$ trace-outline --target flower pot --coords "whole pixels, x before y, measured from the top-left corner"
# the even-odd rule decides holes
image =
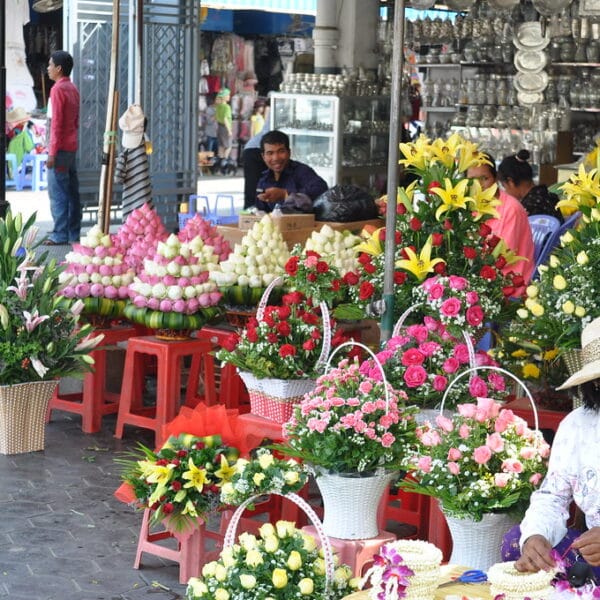
[[[487,513],[479,523],[469,518],[457,518],[445,515],[451,535],[453,547],[451,556],[449,560],[450,564],[464,565],[468,567],[485,571],[493,564],[502,560],[500,550],[503,537],[518,521],[513,515],[506,513]]]
[[[0,386],[0,454],[10,455],[37,451],[45,449],[45,432],[47,407],[57,385],[58,381],[52,380]]]
[[[375,474],[362,476],[358,473],[342,474],[321,473],[316,476],[316,482],[322,495],[324,507],[324,515],[323,526],[325,533],[329,536],[341,539],[367,539],[377,537],[379,533],[377,518],[378,507],[383,493],[396,474],[384,472]]]

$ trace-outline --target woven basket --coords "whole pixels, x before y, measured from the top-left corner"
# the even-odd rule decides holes
[[[244,382],[248,390],[251,408],[251,413],[279,423],[285,423],[291,418],[294,406],[302,400],[304,395],[314,389],[317,382],[313,379],[299,379],[289,380],[273,378],[259,378],[246,371],[239,371],[240,376]],[[323,341],[321,353],[315,365],[315,371],[320,371],[324,368],[331,349],[331,328],[328,308],[325,302],[320,302],[323,327]],[[260,301],[257,310],[256,317],[258,321],[262,320],[271,291],[282,282],[282,278],[278,277],[266,288]]]
[[[53,380],[0,386],[0,454],[10,455],[37,451],[45,449],[45,431],[47,407],[57,385],[58,381]]]
[[[317,532],[323,553],[325,564],[326,586],[325,597],[332,584],[334,572],[334,561],[331,543],[324,530],[320,520],[309,504],[299,496],[293,493],[287,494],[282,494],[275,492],[271,492],[272,495],[276,495],[291,501],[303,510],[309,518]],[[258,501],[263,496],[257,495],[249,498],[242,503],[235,511],[228,525],[224,538],[223,548],[232,548],[235,542],[235,538],[239,522],[245,509],[250,505]]]
[[[562,353],[562,357],[570,376],[572,375],[581,369],[583,365],[582,358],[581,349],[570,349]],[[578,386],[572,390],[568,390],[572,393],[573,409],[583,406],[583,400],[581,391],[579,386]]]

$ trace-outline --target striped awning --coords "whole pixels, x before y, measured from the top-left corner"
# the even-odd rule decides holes
[[[317,0],[200,0],[201,6],[214,9],[243,10],[259,10],[292,14],[303,14],[316,16],[317,8]]]

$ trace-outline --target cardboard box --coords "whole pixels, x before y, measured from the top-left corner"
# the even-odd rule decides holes
[[[313,229],[315,225],[315,218],[313,214],[288,214],[276,218],[282,233],[307,229]],[[261,220],[264,215],[248,215],[240,214],[238,224],[240,230],[246,231],[252,228],[255,223]]]
[[[289,249],[292,250],[293,246],[298,243],[303,244],[310,236],[315,229],[312,228],[289,231],[282,231],[282,235],[287,244]],[[242,230],[238,227],[232,226],[217,226],[218,232],[232,245],[240,243],[242,239],[248,232],[247,230]]]
[[[384,227],[385,225],[385,219],[378,218],[376,219],[348,222],[335,222],[315,221],[315,228],[318,232],[324,225],[329,225],[332,229],[340,231],[347,230],[357,234],[367,225],[372,225],[377,228]]]

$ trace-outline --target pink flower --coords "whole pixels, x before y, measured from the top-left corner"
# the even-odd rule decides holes
[[[475,404],[469,403],[462,404],[458,404],[456,408],[457,408],[458,413],[462,416],[466,418],[472,418],[475,416],[477,408]]]
[[[415,348],[411,348],[404,352],[401,358],[401,364],[407,367],[413,365],[420,365],[424,363],[425,358],[424,354]]]
[[[391,433],[387,432],[381,437],[381,443],[384,448],[388,448],[391,447],[395,440],[395,438]]]
[[[403,378],[407,386],[411,388],[415,388],[421,386],[427,379],[427,373],[423,367],[416,365],[410,365],[406,370]]]
[[[450,357],[443,363],[442,367],[445,373],[453,373],[457,371],[460,365],[458,360],[456,358]]]
[[[541,480],[542,479],[542,475],[539,473],[534,473],[529,479],[529,481],[532,485],[537,486]]]
[[[460,472],[460,468],[457,462],[448,462],[447,467],[450,473],[454,475],[458,475]]]
[[[427,456],[423,456],[418,459],[417,465],[418,469],[419,469],[425,473],[429,473],[431,470],[432,465],[432,461],[431,457]]]
[[[462,439],[468,439],[470,435],[471,429],[468,425],[464,424],[462,424],[459,428],[459,437]]]
[[[318,262],[318,258],[314,255],[310,255],[304,261],[304,265],[308,268],[315,268]]]
[[[453,350],[453,355],[460,363],[465,364],[469,362],[469,352],[468,348],[466,344],[457,344]]]
[[[485,382],[482,378],[478,376],[474,376],[469,382],[469,392],[472,396],[477,397],[485,397],[489,391]]]
[[[395,421],[394,417],[388,414],[382,416],[379,420],[379,425],[384,428],[386,429],[390,427]]]
[[[497,373],[491,372],[488,376],[488,381],[494,390],[499,391],[504,391],[506,388],[506,383],[504,377]]]
[[[429,291],[429,298],[433,300],[438,299],[442,297],[444,293],[444,286],[438,283],[433,284],[435,285],[430,286]]]
[[[477,303],[479,301],[479,297],[477,292],[475,291],[470,291],[466,293],[466,300],[469,305],[473,305]]]
[[[461,310],[462,306],[460,301],[456,298],[448,298],[441,304],[440,309],[441,314],[447,317],[453,317],[459,314]]]
[[[373,387],[373,385],[370,381],[366,380],[365,380],[360,383],[359,387],[359,391],[363,394],[368,394],[372,391]]]
[[[453,275],[449,275],[449,284],[452,289],[457,290],[463,290],[468,286],[468,282],[465,278]]]
[[[481,412],[486,415],[486,420],[498,417],[501,407],[501,405],[490,398],[482,397],[477,397],[477,408],[478,414],[481,410]]]
[[[436,375],[433,380],[433,386],[434,390],[440,392],[445,390],[448,384],[448,379],[445,377],[441,375]]]
[[[438,427],[444,431],[449,433],[453,431],[454,427],[452,420],[442,415],[438,415],[435,420]]]
[[[472,306],[467,309],[466,314],[466,318],[467,322],[470,326],[475,327],[480,326],[484,319],[484,315],[483,311],[479,305],[475,305],[477,306]]]
[[[516,459],[508,459],[502,462],[502,470],[509,473],[522,473],[524,468],[522,463]]]
[[[427,340],[428,336],[428,329],[423,325],[412,325],[407,328],[407,333],[414,338],[417,342],[421,343]]]
[[[375,402],[371,401],[368,401],[363,404],[362,409],[364,414],[369,414],[373,412],[375,412],[376,408]]]
[[[419,350],[425,357],[429,357],[435,354],[441,347],[439,343],[432,341],[428,341],[430,342],[425,342],[419,345]]]
[[[498,473],[494,475],[494,483],[497,487],[502,488],[506,487],[508,483],[510,480],[510,475],[507,473]]]
[[[520,457],[524,459],[524,460],[528,460],[535,457],[536,453],[536,452],[535,448],[528,446],[526,446],[521,449],[519,453]]]
[[[431,430],[423,433],[421,438],[421,442],[426,446],[433,447],[438,445],[442,442],[439,434],[436,430]]]
[[[364,435],[368,438],[372,440],[373,440],[376,438],[376,434],[374,429],[371,427],[369,427],[364,430]]]
[[[476,463],[483,465],[487,463],[491,457],[492,453],[490,449],[486,446],[480,446],[474,450],[473,454],[473,458]]]
[[[459,460],[462,456],[462,453],[456,448],[450,448],[447,456],[448,460],[455,461]]]
[[[495,433],[487,436],[486,444],[493,452],[497,453],[502,451],[504,447],[504,442],[502,438],[498,433]]]
[[[423,321],[426,327],[429,331],[433,331],[437,330],[438,324],[438,322],[433,318],[429,316],[424,316]]]

